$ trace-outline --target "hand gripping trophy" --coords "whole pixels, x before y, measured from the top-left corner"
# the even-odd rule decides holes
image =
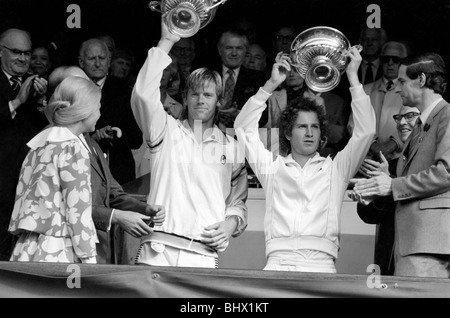
[[[156,11],[162,13],[170,32],[181,37],[190,37],[197,33],[202,28],[211,22],[215,15],[219,4],[223,4],[228,0],[162,0],[160,1],[150,1],[149,6],[152,11]]]
[[[350,60],[347,56],[347,52],[350,47],[350,41],[338,30],[330,27],[322,26],[318,26],[306,30],[300,33],[292,42],[290,55],[292,64],[296,70],[305,80],[306,85],[312,90],[319,93],[329,91],[336,87],[339,84],[342,74],[345,70]],[[363,46],[357,45],[357,49],[361,51]]]

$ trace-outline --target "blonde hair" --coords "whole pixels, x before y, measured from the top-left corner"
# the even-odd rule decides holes
[[[74,124],[87,118],[98,109],[101,98],[101,89],[89,80],[76,76],[69,76],[62,81],[56,88],[48,104],[45,109],[45,114],[47,118],[52,125],[65,126]]]

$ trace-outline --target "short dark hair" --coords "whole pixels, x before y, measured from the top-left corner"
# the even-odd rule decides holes
[[[447,79],[445,62],[439,54],[431,52],[427,52],[425,53],[408,57],[400,63],[407,66],[406,73],[407,76],[412,79],[416,79],[418,77],[423,73],[426,77],[425,87],[432,89],[435,93],[443,95],[445,92],[447,83]]]
[[[287,155],[292,152],[290,141],[285,137],[291,135],[294,124],[295,123],[300,112],[311,112],[316,113],[317,117],[318,117],[322,140],[326,136],[327,132],[327,128],[326,111],[324,106],[317,104],[314,100],[305,97],[301,97],[295,102],[289,105],[283,112],[281,116],[279,121],[280,133],[280,142],[281,150],[282,154]],[[322,143],[319,147],[323,147]],[[322,149],[317,149],[318,152]]]

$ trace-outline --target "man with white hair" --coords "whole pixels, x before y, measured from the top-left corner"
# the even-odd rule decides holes
[[[98,39],[90,39],[82,43],[79,54],[79,65],[92,81],[98,85],[102,91],[101,108],[101,116],[97,123],[98,130],[91,136],[98,141],[104,152],[109,154],[109,162],[111,171],[115,179],[121,184],[127,183],[136,179],[135,172],[135,164],[131,149],[138,149],[142,143],[142,134],[133,116],[130,105],[131,93],[131,88],[126,80],[114,77],[108,75],[111,60],[109,51],[106,42]],[[115,135],[113,127],[119,127],[123,136]]]

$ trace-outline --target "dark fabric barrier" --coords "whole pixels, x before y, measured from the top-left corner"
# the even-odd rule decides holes
[[[450,279],[431,279],[382,276],[379,288],[369,288],[367,283],[369,276],[355,275],[301,273],[248,270],[239,270],[161,267],[114,265],[97,265],[79,264],[78,271],[66,264],[0,262],[0,298],[11,297],[51,297],[110,298],[114,297],[139,298],[143,297],[154,298],[251,298],[259,299],[280,298],[321,297],[400,297],[404,298],[421,297],[450,297]],[[70,288],[78,279],[73,275],[82,274],[78,280],[80,288]]]

